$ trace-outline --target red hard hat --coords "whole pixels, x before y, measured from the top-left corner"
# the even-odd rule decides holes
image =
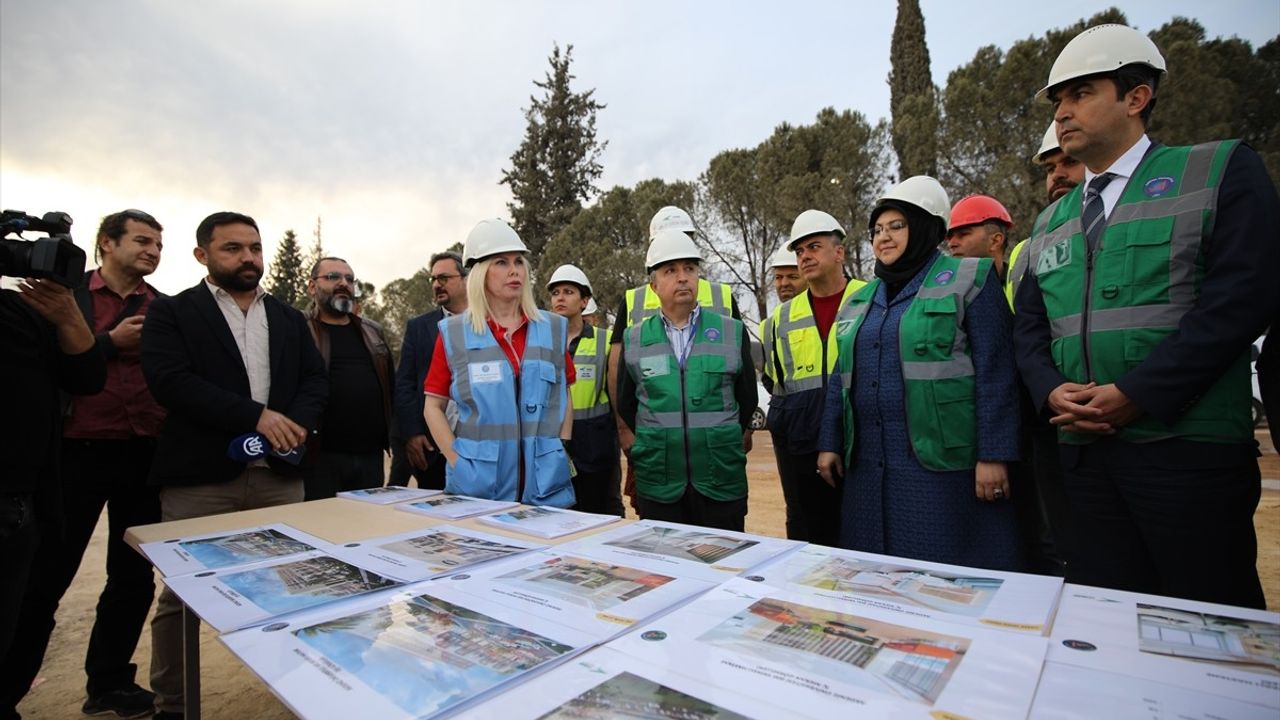
[[[956,203],[951,212],[948,231],[963,227],[985,223],[990,220],[1000,221],[1007,226],[1012,227],[1013,223],[1010,215],[1006,208],[998,201],[990,196],[982,195],[970,195]]]

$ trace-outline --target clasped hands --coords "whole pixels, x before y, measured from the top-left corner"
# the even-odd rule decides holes
[[[1097,385],[1093,382],[1082,384],[1068,382],[1060,385],[1048,394],[1047,405],[1056,414],[1050,419],[1053,424],[1068,432],[1104,435],[1110,435],[1139,417],[1143,412],[1114,384]]]

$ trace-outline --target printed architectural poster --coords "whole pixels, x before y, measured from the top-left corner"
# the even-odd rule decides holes
[[[548,550],[517,557],[453,576],[443,581],[466,593],[583,630],[602,640],[615,636],[637,623],[665,612],[712,587],[712,583],[667,575],[639,568],[624,566]]]
[[[1060,578],[985,570],[903,559],[813,545],[808,546],[753,570],[749,576],[780,588],[817,594],[863,605],[872,605],[959,623],[974,623],[1002,629],[1040,634],[1045,632],[1063,586]]]
[[[395,587],[402,583],[327,554],[314,552],[305,555],[219,571],[213,570],[165,579],[166,584],[203,620],[222,633],[278,616],[357,595]]]
[[[623,565],[633,565],[674,575],[718,582],[755,567],[768,560],[801,547],[803,543],[775,538],[687,525],[654,521],[640,521],[609,531],[600,533],[560,546],[561,550]]]
[[[491,720],[495,718],[529,718],[539,720],[613,720],[617,718],[644,720],[795,720],[805,717],[774,705],[746,697],[740,692],[710,685],[652,665],[602,646],[586,653],[456,716],[468,720]]]
[[[445,582],[433,581],[406,587],[403,592],[361,598],[256,628],[247,629],[222,637],[224,643],[271,686],[272,690],[301,717],[352,718],[427,718],[462,707],[527,674],[569,658],[593,641],[587,634],[459,593]]]
[[[1030,717],[1036,720],[1097,720],[1101,718],[1142,718],[1146,720],[1275,720],[1277,713],[1274,708],[1239,701],[1225,696],[1199,692],[1174,685],[1055,662],[1045,662]]]
[[[517,539],[450,525],[442,525],[394,535],[349,543],[334,549],[335,555],[384,575],[407,581],[414,581],[457,572],[462,569],[542,548],[544,546]]]
[[[439,518],[452,519],[459,519],[487,513],[495,512],[518,506],[517,502],[490,500],[459,495],[442,494],[417,501],[398,504],[397,508],[403,510]]]
[[[534,507],[530,506],[478,518],[479,522],[508,530],[543,538],[555,538],[617,522],[622,518],[616,515],[593,514],[547,507]]]
[[[387,486],[339,492],[335,495],[339,497],[381,505],[390,504],[436,496],[442,494],[442,490],[418,488],[411,488],[403,486],[388,485]]]
[[[1029,709],[1046,648],[1045,638],[943,622],[812,595],[790,592],[736,577],[681,608],[613,641],[609,647],[678,673],[821,718],[848,717],[913,717],[1024,718]]]
[[[1052,632],[1049,660],[1175,685],[1191,691],[1214,694],[1280,710],[1280,614],[1271,612],[1067,584]]]
[[[274,558],[300,554],[330,547],[329,543],[284,524],[277,523],[229,531],[216,532],[141,544],[140,549],[164,576],[172,576],[212,569],[220,569],[255,563]]]

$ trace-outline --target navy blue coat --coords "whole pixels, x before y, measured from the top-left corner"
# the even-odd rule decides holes
[[[396,373],[394,396],[395,413],[401,440],[420,434],[429,435],[423,414],[424,404],[424,383],[439,332],[438,326],[444,315],[443,309],[437,309],[411,319],[407,323],[402,341],[400,361]]]
[[[853,466],[846,471],[842,494],[840,545],[844,548],[937,562],[1004,570],[1020,570],[1022,565],[1013,504],[1006,502],[987,502],[976,499],[974,470],[938,472],[924,468],[916,459],[909,440],[899,346],[899,324],[921,286],[930,261],[890,302],[881,283],[856,337],[852,401],[856,426]],[[1011,338],[1011,315],[994,271],[967,310],[964,321],[977,376],[978,457],[985,461],[1017,461],[1019,411]],[[829,385],[819,449],[841,453],[844,439],[839,376]]]

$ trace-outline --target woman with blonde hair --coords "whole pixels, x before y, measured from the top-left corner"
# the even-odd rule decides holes
[[[469,270],[467,278],[468,310],[443,319],[426,380],[424,417],[447,462],[445,492],[490,499],[515,500],[528,504],[568,507],[576,503],[564,443],[572,434],[572,406],[568,399],[568,387],[574,380],[572,360],[567,355],[567,325],[564,318],[537,309],[529,281],[526,247],[515,231],[502,220],[482,220],[469,234],[464,245],[464,264]],[[444,410],[451,399],[458,409],[456,433],[451,427]]]

